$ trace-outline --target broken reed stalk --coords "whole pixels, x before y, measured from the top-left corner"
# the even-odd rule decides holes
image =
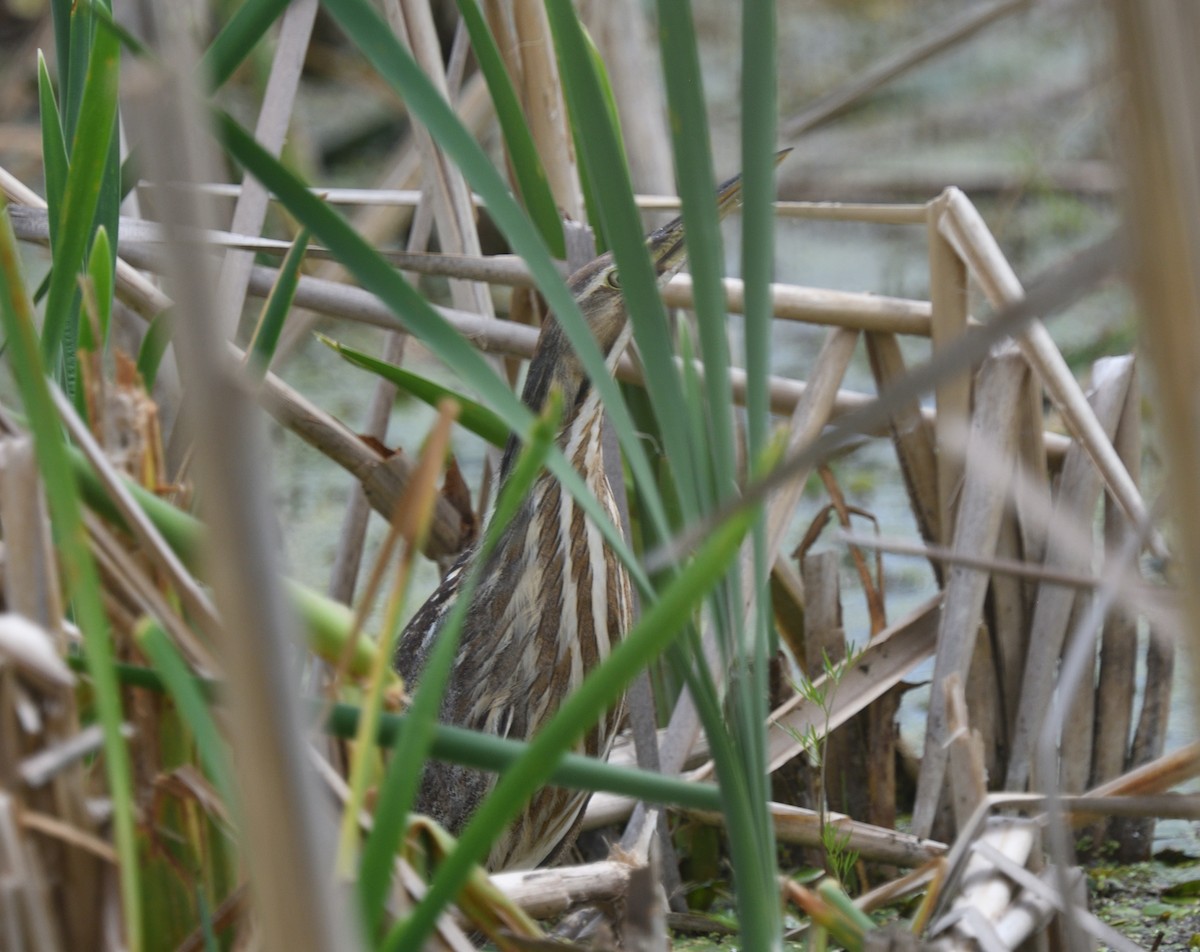
[[[891,421],[892,441],[919,533],[926,543],[937,543],[941,536],[937,484],[936,454],[932,429],[918,402],[914,401],[906,406],[895,408]],[[907,371],[897,338],[893,333],[869,332],[865,337],[867,352],[877,390],[882,391]],[[934,559],[930,562],[939,585],[943,578],[942,565]]]
[[[429,197],[442,250],[450,253],[480,255],[480,245],[473,205],[463,174],[435,144],[432,137],[422,124],[414,122],[412,128],[418,151],[422,158],[424,185]],[[411,49],[417,62],[444,99],[450,99],[441,47],[429,5],[417,0],[385,0],[384,9],[389,23],[399,40]],[[493,319],[495,315],[490,295],[483,285],[473,282],[450,281],[450,295],[455,308]]]
[[[1107,619],[1101,636],[1099,672],[1096,692],[1099,700],[1096,719],[1090,785],[1101,784],[1121,774],[1127,764],[1128,744],[1133,718],[1137,653],[1137,613],[1133,606],[1121,599]],[[1141,391],[1138,374],[1135,369],[1117,427],[1114,443],[1135,484],[1139,483],[1141,464]],[[1114,501],[1106,493],[1104,501],[1104,545],[1107,552],[1118,551],[1133,530]],[[1093,832],[1093,842],[1103,843],[1109,834],[1102,822]],[[1146,692],[1162,690],[1159,685],[1148,681],[1145,687]]]
[[[289,127],[304,61],[317,12],[317,2],[309,1],[291,4],[282,17],[279,40],[276,46],[255,129],[255,139],[276,158],[280,155]],[[220,317],[223,337],[232,340],[241,314],[254,255],[247,251],[230,251],[225,256],[218,281],[218,305],[215,311]],[[254,176],[246,175],[236,201],[230,227],[233,232],[258,235],[265,221],[269,202],[268,190]]]
[[[1039,588],[1039,594],[1032,620],[1029,643],[1007,770],[1006,787],[1015,790],[1024,789],[1033,778],[1033,749],[1055,685],[1054,672],[1065,641],[1075,599],[1075,590],[1044,583]],[[1074,572],[1090,570],[1092,557],[1090,546],[1081,548],[1066,530],[1066,526],[1089,525],[1103,487],[1100,475],[1079,444],[1074,452],[1068,452],[1060,481],[1045,559],[1046,564]],[[1094,416],[1106,438],[1111,440],[1123,409],[1132,371],[1132,358],[1112,358],[1116,363],[1105,364],[1112,372],[1112,384],[1096,390]],[[1087,717],[1089,736],[1080,745],[1091,758],[1090,721]]]
[[[1062,415],[1065,423],[1089,454],[1102,474],[1108,487],[1134,524],[1140,524],[1147,519],[1145,506],[1140,494],[1088,405],[1082,390],[1043,324],[1035,319],[1016,340]],[[1024,298],[1024,290],[976,208],[959,189],[951,188],[944,193],[946,214],[940,217],[938,227],[979,283],[990,304],[996,309],[1012,305]],[[1155,534],[1152,549],[1161,558],[1169,554],[1160,537]]]
[[[1010,479],[1003,467],[1011,467],[1015,446],[1016,407],[1028,366],[1012,347],[1004,347],[990,357],[979,371],[975,397],[976,408],[965,449],[966,470],[953,535],[954,551],[990,554],[995,550]],[[974,652],[990,575],[961,565],[952,565],[945,573],[945,600],[942,611],[921,768],[913,814],[913,829],[926,836],[932,831],[943,790],[949,733],[944,689],[952,674],[966,681]]]
[[[924,224],[926,220],[925,204],[883,203],[867,203],[777,200],[774,204],[775,213],[781,218],[884,224]],[[421,203],[422,190],[395,184],[384,184],[375,188],[357,188],[313,186],[311,190],[332,205],[413,210]],[[639,209],[648,212],[677,212],[682,208],[679,196],[664,194],[637,194],[634,198]],[[186,186],[173,183],[171,187],[186,187],[205,195],[217,198],[237,198],[242,186],[230,183],[208,183]],[[155,182],[138,181],[137,189],[151,192],[162,187]],[[576,206],[565,203],[552,181],[557,201],[571,219],[571,209]],[[463,114],[463,106],[459,105],[460,117],[469,130],[478,131],[470,119],[472,113]],[[470,98],[468,94],[475,76],[464,87],[464,99]],[[471,197],[477,209],[483,206],[476,194]],[[548,176],[553,180],[553,170],[548,167]],[[508,47],[501,42],[502,53]]]
[[[843,814],[817,811],[784,804],[771,803],[770,808],[776,838],[780,842],[812,847],[821,845],[826,825],[832,825],[838,834],[847,836],[846,849],[857,852],[864,860],[909,868],[919,866],[938,856],[946,855],[947,845],[940,842],[857,821]],[[718,812],[687,809],[685,814],[708,824],[724,826],[722,815]]]
[[[925,333],[928,305],[922,302],[791,286],[776,286],[782,312],[799,320],[902,333]],[[395,329],[395,315],[372,294],[352,286],[301,275],[295,298],[295,305],[333,316]],[[455,309],[438,308],[446,319],[483,351],[529,357],[536,342],[536,330],[507,322],[491,322]],[[169,308],[171,301],[123,259],[118,258],[118,292],[123,300],[148,319]],[[312,434],[325,428],[317,420],[322,414],[305,401],[302,413],[291,412],[288,406],[299,396],[281,385],[277,377],[268,376],[272,396],[285,401],[286,425],[293,426],[304,420]],[[805,382],[772,377],[769,385],[772,412],[791,414],[807,388]],[[871,395],[840,390],[833,415],[847,414],[874,400]],[[251,294],[268,295],[277,280],[277,270],[257,267],[251,272]],[[1054,460],[1060,459],[1070,441],[1055,433],[1044,433],[1045,451]],[[618,380],[640,383],[643,378],[628,357],[617,363]],[[735,399],[744,401],[745,371],[732,367],[731,378]],[[134,247],[125,252],[139,266],[162,267],[156,256],[147,256]],[[33,203],[32,207],[45,207],[39,198],[13,180],[9,192]],[[937,417],[932,410],[922,411],[930,422]]]
[[[968,317],[967,296],[967,271],[962,259],[940,233],[939,225],[949,203],[944,194],[929,205],[927,230],[932,318],[931,329],[932,348],[935,356],[965,331]],[[962,455],[958,452],[962,433],[966,432],[970,415],[971,377],[967,367],[958,374],[942,381],[935,390],[935,402],[938,411],[934,426],[938,522],[944,543],[949,543],[952,536],[954,495],[963,471]]]
[[[801,557],[800,563],[805,595],[804,655],[796,659],[805,678],[814,683],[821,678],[826,660],[835,665],[844,660],[846,653],[846,638],[843,626],[839,570],[840,557],[836,551],[828,550]],[[863,776],[864,763],[854,753],[863,753],[864,747],[849,731],[847,725],[822,737],[816,750],[806,750],[810,765],[804,773],[807,780],[808,806],[824,818],[828,809],[866,819],[865,803],[861,797],[849,797],[839,778]],[[824,685],[823,691],[837,692],[837,683]],[[828,859],[822,854],[820,861],[824,866]],[[798,742],[809,738],[797,735]]]
[[[944,695],[947,706],[947,745],[949,758],[948,769],[950,797],[956,828],[962,827],[987,794],[983,736],[971,727],[962,677],[954,671],[944,681]]]
[[[1063,731],[1061,761],[1062,783],[1065,792],[1078,792],[1087,788],[1093,777],[1093,752],[1096,741],[1095,727],[1098,714],[1121,699],[1106,697],[1093,687],[1093,678],[1088,676],[1080,690],[1076,691]],[[1135,389],[1135,372],[1134,357],[1128,356],[1120,358],[1106,358],[1093,364],[1092,389],[1089,398],[1106,433],[1115,445],[1117,432]],[[1068,631],[1075,632],[1078,618],[1086,608],[1086,601],[1076,596]],[[1069,487],[1065,468],[1058,492],[1064,496],[1083,487]],[[1108,550],[1109,556],[1121,551],[1119,546]],[[1132,539],[1136,534],[1135,530],[1124,538]],[[1128,731],[1116,737],[1128,738]],[[1093,500],[1092,513],[1097,508]]]

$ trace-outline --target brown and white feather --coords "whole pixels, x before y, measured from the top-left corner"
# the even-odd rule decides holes
[[[440,721],[517,740],[529,740],[597,665],[607,658],[632,625],[633,603],[629,574],[604,541],[599,530],[553,476],[545,472],[536,481],[484,567],[466,616],[440,712]],[[552,320],[543,325],[521,397],[534,412],[541,411],[553,390],[564,397],[564,417],[556,443],[613,521],[619,525],[618,507],[602,461],[602,409],[597,395],[558,323]],[[487,865],[492,869],[533,867],[571,843],[588,796],[582,792],[549,786],[538,791],[491,851]],[[627,315],[612,257],[605,254],[578,270],[569,286],[611,370],[629,338]],[[425,767],[416,808],[457,834],[494,785],[495,775],[434,761]],[[394,662],[408,684],[416,684],[478,551],[470,550],[458,561],[404,631]],[[647,244],[662,284],[680,268],[685,251],[681,221],[677,220],[648,236]],[[620,702],[585,734],[578,751],[600,759],[608,755],[625,711]],[[717,192],[722,215],[737,204],[741,188],[734,178]],[[500,482],[507,480],[519,446],[515,437],[510,439],[501,464]]]

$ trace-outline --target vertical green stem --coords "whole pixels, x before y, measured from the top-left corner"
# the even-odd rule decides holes
[[[776,14],[774,0],[746,0],[742,8],[742,157],[744,184],[742,271],[745,289],[745,341],[748,379],[747,428],[749,458],[759,464],[766,454],[769,434],[768,384],[772,312],[769,286],[774,265],[774,160],[776,129]],[[734,714],[734,728],[740,735],[748,792],[754,806],[755,827],[744,839],[730,837],[739,875],[753,874],[755,882],[738,882],[739,916],[743,939],[749,949],[774,949],[782,946],[779,904],[774,886],[775,856],[773,831],[765,805],[768,799],[764,725],[767,712],[767,671],[771,624],[767,586],[768,561],[765,527],[760,516],[752,533],[755,597],[751,648],[743,656],[748,666],[738,690],[731,691],[731,703],[743,708]],[[755,900],[764,894],[774,900],[766,905]],[[749,849],[757,852],[757,857],[745,855]]]

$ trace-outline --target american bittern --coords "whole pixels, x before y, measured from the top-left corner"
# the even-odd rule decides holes
[[[633,617],[629,574],[602,541],[602,536],[552,475],[541,475],[503,535],[476,587],[440,713],[441,721],[517,740],[529,740],[629,629]],[[602,406],[558,323],[550,319],[542,328],[521,398],[537,413],[555,387],[566,397],[557,444],[614,521],[618,519],[616,500],[604,470],[601,447]],[[549,787],[539,790],[488,854],[489,869],[530,868],[573,842],[588,794]],[[627,314],[612,256],[606,253],[578,270],[568,284],[611,367],[625,339]],[[492,775],[440,761],[426,766],[415,808],[457,834],[495,783]],[[476,553],[467,551],[403,632],[395,663],[409,684],[418,678]],[[682,221],[678,219],[649,235],[647,243],[661,285],[680,269],[685,259]],[[625,711],[619,704],[586,734],[582,752],[594,757],[607,756]],[[739,202],[740,182],[735,177],[717,193],[722,215]],[[518,446],[512,437],[501,462],[500,483],[508,477]]]

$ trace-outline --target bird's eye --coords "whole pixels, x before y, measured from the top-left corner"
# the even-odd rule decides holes
[[[606,276],[606,284],[611,288],[615,290],[620,290],[621,288],[619,277],[616,269],[611,269]]]

